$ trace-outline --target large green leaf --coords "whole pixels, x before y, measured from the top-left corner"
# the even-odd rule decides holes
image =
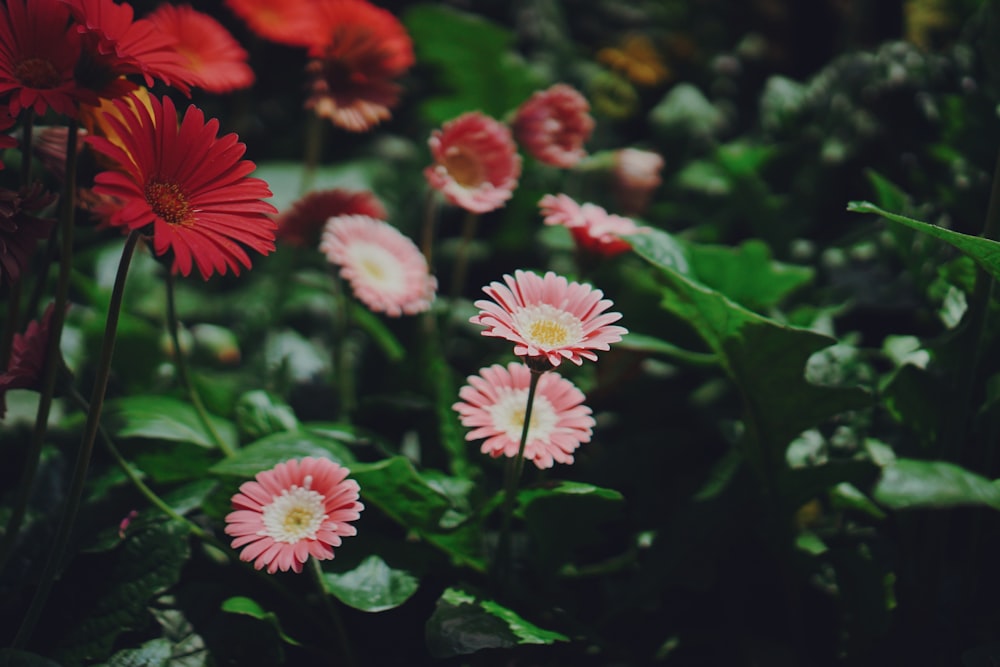
[[[395,608],[403,604],[416,592],[419,585],[417,578],[407,571],[390,567],[382,558],[373,554],[365,559],[354,569],[342,573],[324,572],[323,577],[325,589],[346,605],[366,612],[380,612]]]
[[[884,467],[874,491],[875,500],[893,509],[929,508],[944,508],[960,506],[985,505],[1000,510],[1000,483],[988,479],[954,464],[943,461],[927,461],[911,459],[899,459]]]
[[[469,111],[478,110],[499,119],[518,105],[540,86],[540,82],[527,65],[516,56],[512,48],[513,36],[508,30],[483,18],[447,7],[428,3],[413,7],[404,16],[404,22],[412,37],[419,62],[438,68],[441,80],[449,94],[432,97],[423,104],[422,111],[427,120],[437,124]]]
[[[252,390],[240,396],[235,405],[235,416],[238,429],[242,438],[249,441],[257,440],[274,433],[298,430],[299,423],[291,407],[275,396],[263,390]]]
[[[351,466],[354,458],[349,449],[336,439],[305,431],[288,431],[273,434],[237,450],[234,455],[219,462],[210,469],[212,473],[220,475],[250,478],[260,472],[271,468],[284,461],[310,456],[328,458],[346,466]]]
[[[162,638],[158,638],[148,641],[138,648],[122,650],[114,654],[102,667],[168,667],[170,663],[172,648],[170,641]]]
[[[281,640],[291,645],[300,646],[299,642],[285,633],[277,616],[274,612],[268,611],[253,599],[243,596],[235,596],[224,600],[220,608],[228,613],[245,615],[262,621],[269,625]]]
[[[986,271],[995,278],[1000,278],[1000,243],[995,241],[950,230],[911,218],[886,211],[869,202],[863,201],[853,201],[848,204],[847,211],[875,214],[893,222],[927,234],[949,244],[971,258]]]
[[[147,395],[121,398],[111,402],[107,410],[112,423],[117,425],[111,430],[114,435],[124,438],[131,437],[175,441],[195,444],[207,448],[216,448],[215,441],[204,425],[194,407],[187,403],[170,397]],[[236,428],[230,421],[209,414],[209,419],[216,433],[232,446],[236,444]]]
[[[439,659],[468,654],[484,649],[495,648],[509,648],[524,644],[548,645],[569,640],[565,635],[543,629],[524,619],[513,611],[491,600],[482,599],[457,588],[448,588],[443,592],[431,617],[427,622],[426,635],[428,649],[432,656]]]

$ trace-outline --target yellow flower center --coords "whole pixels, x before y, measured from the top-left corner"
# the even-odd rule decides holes
[[[272,503],[263,508],[262,513],[264,528],[259,534],[270,537],[277,542],[295,543],[303,539],[315,539],[316,533],[322,526],[327,517],[324,507],[324,496],[308,488],[313,480],[308,476],[303,487],[293,486],[274,498]]]
[[[50,61],[39,58],[28,58],[18,62],[14,68],[14,77],[27,88],[44,89],[55,88],[62,81],[58,71]]]
[[[527,389],[509,390],[501,395],[496,403],[488,409],[493,421],[494,428],[505,434],[512,440],[519,442],[522,434],[526,409]],[[539,439],[544,440],[548,439],[558,423],[558,416],[553,406],[545,396],[535,395],[528,435],[528,441]]]
[[[551,350],[575,344],[584,338],[582,322],[573,314],[549,304],[537,304],[526,308],[515,314],[513,318],[516,326],[528,343],[543,350]]]
[[[178,185],[174,183],[158,182],[153,181],[147,184],[144,192],[146,200],[155,214],[169,224],[189,226],[194,224],[193,212],[185,196]]]
[[[464,148],[453,147],[447,151],[444,160],[444,165],[452,179],[463,187],[474,187],[485,181],[481,161]]]
[[[529,330],[529,335],[533,340],[541,345],[548,347],[559,347],[565,345],[569,339],[569,333],[567,329],[558,322],[550,320],[539,320],[532,323]]]

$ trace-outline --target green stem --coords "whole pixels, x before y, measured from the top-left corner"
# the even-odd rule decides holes
[[[324,120],[314,113],[310,113],[306,124],[304,140],[305,144],[304,149],[302,176],[300,186],[300,196],[306,193],[312,185],[314,181],[321,153],[323,138]]]
[[[544,371],[532,370],[531,371],[521,436],[518,451],[515,457],[509,460],[505,468],[504,493],[502,512],[502,521],[498,544],[494,562],[494,577],[499,585],[505,585],[510,569],[511,554],[510,529],[519,481],[523,471],[524,461],[524,453],[529,433],[535,395],[539,379]]]
[[[350,423],[351,416],[356,406],[356,402],[353,369],[349,361],[350,356],[348,347],[350,326],[350,306],[344,284],[341,278],[335,273],[332,280],[335,304],[334,322],[332,328],[333,341],[332,346],[334,357],[333,361],[336,384],[338,389],[339,407],[339,418],[346,423]]]
[[[20,304],[22,291],[22,281],[20,280],[10,285],[8,302],[6,310],[2,334],[0,334],[0,369],[6,370],[10,359],[11,348],[15,332],[19,318]]]
[[[234,456],[235,451],[216,430],[204,405],[192,381],[187,368],[184,352],[180,344],[179,329],[179,320],[176,313],[175,294],[175,279],[172,273],[168,271],[166,280],[167,292],[167,308],[168,326],[173,344],[175,365],[181,381],[188,393],[189,398],[203,426],[226,457]]]
[[[430,270],[433,272],[433,265],[432,261],[438,203],[437,195],[437,191],[432,188],[428,188],[425,196],[424,215],[421,237],[421,249]]]
[[[346,667],[355,667],[356,663],[349,635],[346,630],[340,611],[328,593],[324,583],[321,563],[318,559],[310,557],[308,566],[321,597],[325,609],[335,629],[340,645],[342,661]]]
[[[14,503],[0,547],[0,571],[5,566],[13,552],[14,544],[24,518],[38,466],[56,386],[57,375],[61,365],[58,361],[61,355],[59,345],[67,307],[70,278],[72,269],[76,179],[78,123],[71,120],[68,135],[65,190],[60,202],[59,223],[61,247],[60,266],[45,356],[45,366],[41,383],[41,390],[32,439],[19,480]],[[44,282],[44,278],[40,276],[38,282]]]
[[[454,299],[462,294],[467,273],[469,260],[469,250],[471,243],[475,236],[478,225],[479,215],[471,211],[467,211],[463,223],[462,234],[453,269],[451,288],[451,295]]]
[[[132,230],[125,243],[110,299],[104,335],[85,428],[75,464],[71,485],[65,506],[56,531],[55,541],[46,561],[39,586],[36,590],[13,643],[14,648],[23,647],[30,637],[44,607],[54,582],[58,576],[80,505],[107,388],[128,268],[140,235],[139,230]],[[58,369],[59,364],[54,362],[50,364]]]

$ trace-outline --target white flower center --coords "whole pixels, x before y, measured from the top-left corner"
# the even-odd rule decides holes
[[[350,252],[353,257],[356,269],[361,273],[364,280],[372,284],[381,290],[392,292],[400,292],[405,286],[405,277],[401,263],[397,257],[379,245],[365,242],[356,242],[350,245]]]
[[[295,543],[303,539],[315,539],[316,533],[327,518],[324,509],[324,496],[308,488],[313,480],[307,476],[304,488],[294,485],[289,489],[283,490],[280,496],[274,497],[273,502],[262,509],[264,528],[259,534],[269,536],[277,542]]]
[[[546,351],[575,344],[583,340],[583,328],[581,320],[571,313],[548,304],[538,304],[527,307],[513,315],[513,319],[518,330],[530,344]]]
[[[498,430],[503,432],[515,442],[520,442],[524,422],[528,389],[519,389],[506,391],[496,403],[488,408],[494,427]],[[536,394],[531,417],[528,436],[528,442],[536,439],[547,440],[555,428],[558,420],[556,412],[546,397]]]

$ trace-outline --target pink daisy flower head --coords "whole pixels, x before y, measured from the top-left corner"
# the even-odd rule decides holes
[[[557,167],[571,168],[587,155],[583,146],[593,133],[595,122],[590,113],[590,106],[585,97],[575,89],[565,84],[557,84],[545,90],[536,92],[518,108],[513,123],[514,135],[519,143],[540,162]]]
[[[472,429],[465,437],[469,441],[484,439],[480,450],[494,458],[502,456],[516,457],[524,425],[528,391],[532,371],[524,364],[512,362],[505,367],[498,364],[481,369],[479,376],[468,376],[468,384],[459,391],[460,400],[451,407],[459,413],[462,424]],[[540,469],[551,468],[555,462],[570,464],[574,461],[573,453],[581,443],[589,443],[595,423],[591,409],[583,404],[585,396],[574,384],[556,373],[544,373],[538,380],[523,458],[531,461]]]
[[[94,194],[116,198],[123,205],[110,216],[110,225],[149,231],[156,255],[173,252],[172,271],[187,276],[196,265],[203,278],[230,270],[236,274],[252,265],[243,245],[264,255],[274,250],[276,224],[270,216],[277,210],[264,200],[272,195],[265,181],[247,176],[256,168],[253,162],[241,159],[246,149],[234,133],[218,137],[219,122],[214,119],[206,121],[203,112],[192,104],[181,119],[168,96],[162,102],[151,96],[149,109],[136,98],[131,106],[121,99],[113,102],[123,120],[109,115],[107,120],[123,144],[119,145],[105,137],[91,136],[86,138],[95,151],[115,161],[121,169],[102,172],[95,177]]]
[[[485,213],[501,207],[510,198],[520,176],[521,160],[509,129],[502,123],[479,112],[469,112],[445,123],[441,129],[433,132],[429,142],[434,163],[423,171],[429,184],[441,192],[452,203],[474,213]]]
[[[306,457],[280,463],[271,469],[257,474],[254,481],[246,481],[232,498],[233,511],[226,516],[225,533],[233,537],[232,548],[241,549],[240,560],[253,563],[257,570],[267,567],[268,573],[291,570],[299,574],[310,555],[321,561],[334,558],[334,548],[341,546],[342,538],[356,535],[356,529],[350,522],[357,520],[364,507],[359,501],[359,484],[348,477],[349,470],[328,459]]]
[[[558,366],[565,359],[581,366],[583,359],[597,360],[596,350],[606,351],[627,332],[626,328],[611,324],[622,318],[618,312],[606,312],[613,302],[602,298],[604,293],[588,284],[573,282],[550,271],[543,276],[520,270],[514,276],[504,275],[504,283],[494,282],[482,289],[493,301],[479,300],[474,304],[481,312],[469,320],[485,327],[483,335],[503,338],[515,343],[514,354],[525,358],[525,362],[535,370],[544,370]]]
[[[609,213],[603,208],[591,203],[581,205],[565,194],[545,195],[538,203],[546,225],[562,225],[569,229],[579,247],[589,252],[608,257],[628,251],[632,246],[621,237],[643,232],[647,229],[636,225],[631,219]]]
[[[415,314],[428,310],[434,298],[437,285],[436,279],[430,273],[426,260],[414,243],[389,223],[365,215],[346,215],[332,218],[328,221],[319,247],[330,262],[341,267],[340,275],[350,283],[355,296],[374,312],[382,312],[392,317]]]

